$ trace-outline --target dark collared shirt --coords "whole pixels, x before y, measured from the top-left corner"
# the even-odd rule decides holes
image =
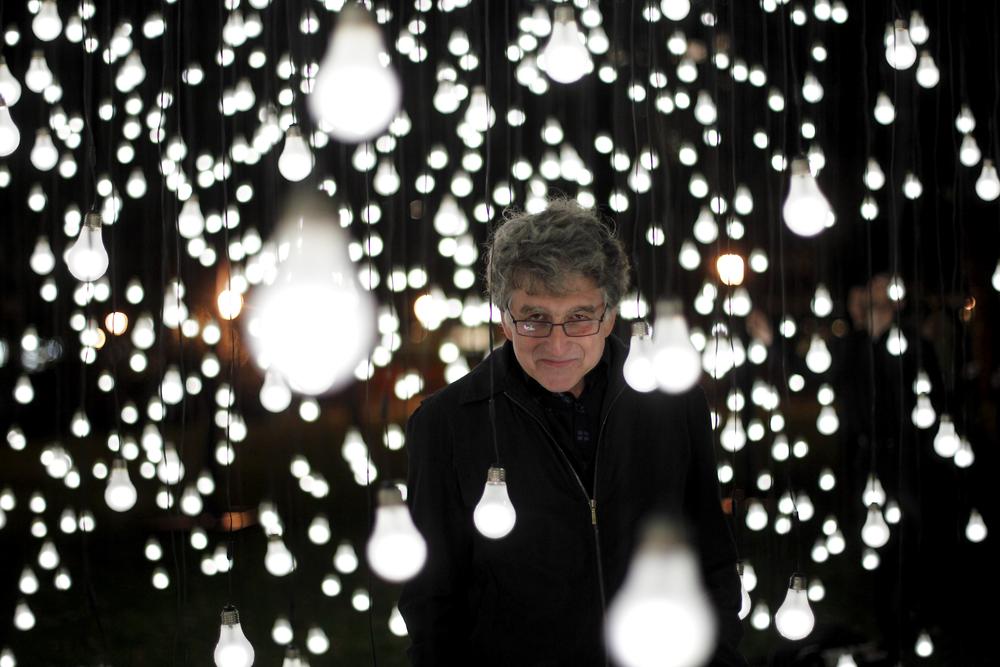
[[[574,470],[590,496],[593,498],[594,470],[600,427],[601,411],[608,382],[608,349],[607,345],[600,361],[584,378],[584,388],[578,399],[569,392],[554,393],[549,391],[525,373],[518,364],[519,374],[524,382],[529,394],[540,408],[548,429],[569,460]]]

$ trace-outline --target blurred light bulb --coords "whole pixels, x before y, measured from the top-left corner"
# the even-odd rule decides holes
[[[970,513],[969,519],[965,529],[965,535],[970,542],[977,543],[982,542],[988,534],[987,527],[981,515],[977,510],[973,508]]]
[[[10,114],[9,106],[4,97],[0,94],[0,157],[5,157],[11,155],[18,147],[20,140],[20,133]]]
[[[279,372],[272,368],[268,368],[265,374],[265,379],[259,394],[261,405],[270,412],[277,413],[284,411],[291,403],[292,395],[291,391]]]
[[[926,89],[932,88],[938,84],[940,80],[940,72],[932,56],[927,50],[921,52],[916,72],[916,78],[918,85]]]
[[[560,5],[555,8],[551,35],[545,47],[540,51],[537,64],[552,80],[565,84],[572,83],[593,71],[593,63],[589,52],[576,23],[573,8],[567,5]]]
[[[874,118],[880,124],[885,125],[889,125],[895,120],[896,114],[895,108],[891,100],[886,93],[880,92],[877,96],[874,111]]]
[[[322,129],[338,140],[345,142],[357,142],[373,137],[387,127],[399,108],[401,93],[401,85],[396,73],[381,63],[385,50],[381,32],[367,11],[361,5],[350,3],[343,8],[317,75],[315,89],[309,97],[310,110]]]
[[[806,355],[806,364],[810,371],[816,374],[821,374],[826,372],[830,367],[832,363],[832,357],[824,340],[817,334],[813,334],[810,345]]]
[[[809,168],[809,162],[805,159],[799,158],[792,161],[791,168],[791,179],[788,194],[782,209],[784,221],[791,231],[801,236],[809,237],[817,235],[826,228],[828,219],[833,215],[829,203],[819,188]]]
[[[65,259],[71,274],[81,282],[95,282],[108,270],[109,258],[101,237],[102,222],[100,213],[91,212],[86,215],[78,237],[67,253]]]
[[[927,429],[934,425],[936,417],[935,411],[929,397],[925,393],[917,396],[916,404],[912,411],[911,416],[912,421],[915,426],[921,429]]]
[[[254,661],[254,649],[246,637],[241,627],[238,612],[232,605],[228,605],[222,609],[221,618],[220,636],[214,651],[214,659],[216,667],[250,667]]]
[[[505,469],[500,467],[489,467],[487,478],[483,494],[474,511],[473,517],[476,528],[484,536],[493,539],[499,539],[505,537],[514,527],[516,520],[516,512],[510,500],[505,479]]]
[[[401,582],[409,580],[421,570],[426,559],[427,551],[426,542],[414,525],[408,509],[397,486],[388,486],[379,491],[378,504],[373,531],[367,545],[367,557],[373,571],[382,578],[391,582]]]
[[[995,201],[1000,195],[1000,178],[992,160],[984,158],[981,172],[975,183],[975,189],[978,196],[985,201]]]
[[[277,275],[272,284],[257,287],[252,297],[252,317],[248,319],[247,328],[257,355],[283,376],[292,389],[302,394],[319,395],[350,380],[357,365],[368,354],[374,331],[374,310],[370,295],[363,293],[356,283],[356,271],[348,256],[346,239],[338,224],[313,200],[296,205],[275,236],[279,244],[287,244],[288,256],[279,266]]]
[[[811,308],[814,314],[818,317],[825,317],[831,314],[833,307],[832,297],[827,287],[822,283],[817,285],[813,298],[811,301]]]
[[[629,568],[624,584],[609,606],[605,626],[608,648],[613,657],[625,667],[669,666],[684,667],[704,664],[715,649],[716,622],[714,612],[702,584],[699,566],[694,554],[672,525],[664,521],[647,524]]]
[[[667,393],[676,394],[682,393],[693,387],[698,381],[701,375],[701,358],[691,341],[687,323],[683,315],[679,301],[664,301],[659,304],[653,332],[653,365],[659,387]]]
[[[665,17],[673,21],[680,21],[687,17],[690,11],[691,5],[690,0],[661,0],[660,8]]]
[[[285,576],[293,571],[295,567],[295,561],[293,556],[285,544],[280,535],[271,535],[268,539],[268,543],[265,555],[265,566],[268,572],[274,576],[280,577]]]
[[[36,274],[43,276],[51,273],[55,266],[56,260],[55,256],[52,251],[47,237],[43,235],[38,238],[29,261],[29,265]]]
[[[295,182],[302,181],[312,172],[312,154],[298,126],[292,125],[286,130],[284,147],[278,161],[279,171],[285,179]]]
[[[657,382],[653,364],[654,350],[648,323],[641,321],[632,323],[632,336],[629,351],[624,366],[624,376],[629,385],[638,392],[649,392],[657,388]]]
[[[982,153],[974,136],[970,133],[965,135],[962,140],[959,149],[959,160],[961,164],[967,167],[972,167],[979,163],[982,157]]]
[[[105,501],[112,510],[119,512],[129,511],[135,504],[137,499],[137,490],[129,478],[126,461],[123,459],[117,458],[112,461],[111,471],[108,477],[108,481],[105,491]]]
[[[810,634],[815,624],[814,616],[809,604],[806,581],[804,576],[797,574],[793,574],[784,601],[777,611],[774,618],[776,628],[783,637],[792,640],[801,640]]]
[[[874,549],[883,547],[888,542],[890,535],[889,526],[885,521],[880,508],[876,503],[870,503],[866,520],[862,530],[862,540],[868,546]]]
[[[287,645],[293,640],[294,636],[292,627],[288,619],[280,615],[273,624],[271,635],[274,642],[280,645]]]
[[[5,59],[0,54],[0,97],[6,105],[11,106],[15,105],[20,98],[22,90],[20,83],[13,75]]]
[[[47,129],[42,128],[36,131],[35,142],[30,153],[30,161],[35,168],[41,171],[49,171],[55,167],[58,162],[59,158],[58,150],[55,146],[52,140],[51,135]]]
[[[186,239],[193,239],[200,236],[205,231],[205,219],[200,207],[198,195],[193,193],[184,204],[178,216],[178,230],[181,236]]]
[[[752,602],[745,581],[745,567],[743,563],[738,563],[737,567],[740,580],[741,600],[741,605],[738,614],[739,619],[743,620],[750,614]]]
[[[718,273],[721,281],[724,285],[731,286],[737,286],[743,283],[745,271],[745,263],[742,257],[737,254],[728,253],[720,256],[716,263]]]
[[[886,58],[889,65],[895,69],[900,71],[908,69],[916,62],[917,52],[905,23],[901,20],[896,20],[891,28],[887,29],[885,38]]]
[[[934,651],[934,646],[930,636],[926,631],[921,631],[916,641],[914,651],[919,657],[926,658],[931,656]]]
[[[43,0],[37,14],[34,17],[32,21],[32,30],[37,38],[43,41],[53,41],[59,36],[62,30],[62,22],[59,15],[56,0]]]

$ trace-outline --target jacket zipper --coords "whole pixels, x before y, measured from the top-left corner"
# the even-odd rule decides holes
[[[603,569],[597,515],[596,493],[597,487],[597,468],[600,450],[600,446],[605,426],[615,403],[624,390],[623,386],[608,404],[608,410],[603,418],[599,429],[598,438],[595,450],[594,473],[594,498],[591,498],[577,473],[565,453],[540,419],[521,403],[504,390],[503,394],[512,402],[538,423],[542,430],[554,445],[559,454],[576,481],[588,504],[590,510],[594,539],[599,589],[602,611],[602,621],[606,610],[606,595],[603,577]]]

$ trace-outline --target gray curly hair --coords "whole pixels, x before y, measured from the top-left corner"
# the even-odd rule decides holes
[[[616,309],[630,285],[629,262],[622,243],[593,210],[585,209],[572,199],[555,199],[549,201],[546,209],[538,213],[513,212],[495,231],[489,243],[486,281],[488,294],[500,308],[506,307],[514,291],[520,288],[532,293],[566,294],[568,290],[567,284],[576,275],[582,275],[593,280],[602,291],[606,305]]]

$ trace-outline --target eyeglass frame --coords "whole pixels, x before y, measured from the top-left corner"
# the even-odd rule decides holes
[[[546,338],[550,337],[556,326],[562,327],[565,337],[580,338],[597,335],[600,331],[607,312],[610,306],[605,302],[605,307],[599,319],[567,320],[560,322],[544,321],[546,320],[515,319],[509,305],[505,308],[514,326],[515,332],[519,335],[531,338]],[[520,329],[518,325],[525,322],[540,325],[548,325],[548,332],[544,335],[535,335],[523,333]],[[590,323],[596,322],[597,326],[593,332],[584,334],[571,334],[566,328],[566,324],[575,324]]]

